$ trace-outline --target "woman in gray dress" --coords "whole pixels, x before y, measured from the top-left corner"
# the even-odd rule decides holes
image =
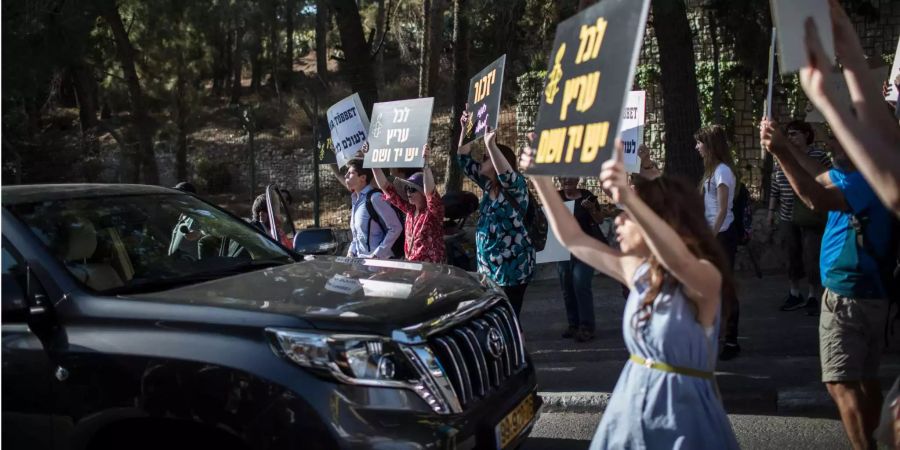
[[[622,143],[617,141],[615,157],[604,164],[600,176],[602,186],[624,210],[616,219],[616,233],[621,251],[615,250],[583,232],[577,222],[564,206],[549,177],[533,177],[534,184],[546,210],[548,220],[560,242],[578,258],[628,286],[630,291],[622,321],[625,343],[631,355],[622,372],[593,439],[591,449],[648,449],[669,448],[692,449],[732,449],[738,446],[715,385],[714,372],[723,280],[730,275],[722,250],[705,221],[702,201],[694,186],[685,181],[663,177],[630,187],[622,161]],[[524,170],[531,166],[535,150],[527,147],[520,161]]]

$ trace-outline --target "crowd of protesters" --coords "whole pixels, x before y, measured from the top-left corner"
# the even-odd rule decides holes
[[[717,359],[728,360],[739,356],[738,333],[740,307],[733,275],[736,250],[743,232],[736,199],[742,188],[723,126],[709,125],[695,132],[696,147],[705,169],[699,186],[663,173],[643,145],[637,150],[641,161],[639,173],[627,175],[622,160],[622,143],[617,142],[614,158],[604,164],[598,179],[617,209],[603,209],[594,193],[579,187],[579,178],[559,178],[559,190],[551,177],[525,176],[535,159],[530,143],[519,154],[496,140],[497,130],[487,129],[479,158],[461,133],[455,163],[482,190],[475,229],[476,267],[503,289],[517,315],[521,312],[525,292],[536,271],[535,247],[527,227],[526,210],[537,207],[526,182],[530,178],[553,232],[572,256],[556,265],[568,325],[561,337],[583,342],[593,339],[595,330],[594,301],[591,284],[596,270],[623,284],[627,299],[621,325],[625,344],[630,354],[597,431],[591,448],[737,448],[736,440],[719,397],[714,374]],[[833,72],[811,18],[804,29],[808,63],[799,71],[803,91],[825,118],[824,149],[814,146],[817,134],[808,123],[795,119],[784,127],[764,117],[759,123],[760,144],[775,158],[766,223],[787,255],[789,285],[781,310],[806,309],[809,315],[818,315],[822,381],[835,402],[851,445],[856,449],[873,448],[884,401],[878,375],[891,301],[897,299],[898,218],[900,214],[900,108],[891,103],[887,109],[852,25],[837,0],[830,0],[834,45],[843,72]],[[444,205],[436,190],[426,148],[423,169],[392,169],[390,174],[363,167],[362,160],[351,160],[338,179],[351,193],[351,241],[347,256],[445,263]],[[887,426],[878,431],[888,445],[900,448],[890,425],[900,419],[900,407],[896,401],[886,406]],[[843,75],[853,101],[853,110],[842,108],[829,78]],[[182,243],[196,239],[189,224],[179,224],[173,232]],[[615,238],[604,236],[600,224],[614,216]],[[265,228],[264,212],[254,205],[254,218]],[[471,113],[463,112],[461,127],[465,131]]]

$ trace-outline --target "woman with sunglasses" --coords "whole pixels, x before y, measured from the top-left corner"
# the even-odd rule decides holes
[[[560,242],[578,258],[630,288],[622,320],[625,344],[631,355],[622,371],[593,439],[590,449],[615,449],[634,448],[737,449],[738,444],[718,395],[714,377],[716,340],[721,308],[721,287],[729,272],[721,249],[704,219],[702,201],[694,186],[685,181],[664,176],[651,180],[638,181],[634,189],[630,188],[624,167],[622,141],[617,141],[614,159],[604,163],[600,175],[602,186],[624,210],[615,220],[617,240],[621,250],[614,250],[582,230],[557,193],[550,177],[533,177],[532,181],[543,203],[549,222]],[[527,170],[534,161],[534,148],[526,148],[521,159],[523,169]]]
[[[464,144],[467,123],[471,119],[469,111],[464,111],[461,120],[461,130],[457,160],[464,173],[483,190],[476,230],[477,264],[478,272],[488,276],[503,288],[517,315],[521,310],[525,291],[533,275],[535,264],[535,249],[527,233],[524,216],[530,201],[527,185],[524,177],[514,169],[516,158],[512,149],[496,142],[496,130],[487,129],[484,138],[486,149],[480,163],[471,157],[471,143]]]
[[[428,163],[429,148],[426,144],[423,151],[425,162],[422,172],[416,172],[405,179],[396,176],[395,183],[390,183],[381,168],[372,168],[375,181],[387,201],[406,215],[404,249],[407,260],[414,261],[440,263],[444,261],[445,246],[443,236],[444,207],[440,196],[436,193],[433,175]],[[401,186],[404,190],[405,198],[398,191],[397,186]],[[368,152],[368,142],[363,147],[363,153]]]

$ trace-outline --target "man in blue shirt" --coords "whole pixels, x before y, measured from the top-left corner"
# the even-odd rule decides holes
[[[844,427],[852,446],[857,449],[874,448],[873,432],[878,423],[882,398],[878,374],[884,343],[884,335],[889,306],[885,284],[878,266],[887,263],[891,239],[891,216],[864,178],[854,167],[836,139],[829,135],[828,143],[833,155],[835,168],[821,173],[814,162],[791,144],[765,119],[760,126],[761,142],[778,160],[798,198],[814,211],[828,211],[828,219],[822,240],[820,263],[822,283],[826,289],[822,301],[819,332],[822,379],[839,409]]]
[[[352,192],[351,228],[352,238],[348,251],[348,256],[352,257],[385,259],[400,258],[404,255],[394,255],[392,247],[403,231],[403,226],[397,214],[383,197],[380,191],[370,194],[374,189],[369,182],[374,178],[371,169],[365,169],[361,160],[353,160],[347,163],[347,171],[344,177],[347,186]],[[367,199],[370,199],[373,209],[379,217],[372,217],[366,205]]]

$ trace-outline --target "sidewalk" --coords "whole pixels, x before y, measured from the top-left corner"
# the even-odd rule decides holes
[[[728,413],[779,415],[796,415],[837,418],[837,411],[821,382],[818,350],[818,317],[807,316],[804,311],[781,312],[779,308],[786,294],[787,280],[783,274],[771,274],[757,280],[751,273],[738,273],[741,308],[740,341],[742,352],[738,358],[717,364],[717,381]],[[622,337],[622,317],[624,302],[619,285],[603,275],[594,278],[594,292],[597,327],[595,340],[584,344],[559,337],[566,326],[565,312],[557,279],[546,279],[533,282],[527,290],[522,315],[522,324],[527,346],[537,367],[539,387],[548,411],[585,412],[599,412],[604,409],[628,355]],[[900,337],[894,336],[883,358],[880,371],[883,389],[887,391],[900,371]]]

